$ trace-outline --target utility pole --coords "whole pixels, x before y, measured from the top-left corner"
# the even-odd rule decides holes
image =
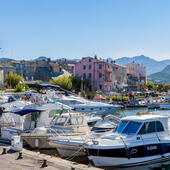
[[[83,75],[81,78],[81,97],[83,93]]]

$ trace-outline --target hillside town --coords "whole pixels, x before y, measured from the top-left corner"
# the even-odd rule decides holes
[[[113,91],[117,92],[126,91],[140,91],[142,86],[142,85],[146,84],[147,77],[146,76],[146,68],[137,63],[134,62],[127,64],[124,66],[117,64],[113,61],[109,61],[104,59],[99,58],[96,56],[92,57],[84,57],[78,62],[71,60],[64,59],[60,59],[53,61],[49,58],[43,58],[38,60],[32,61],[20,60],[22,61],[0,61],[0,79],[1,85],[0,83],[1,88],[4,88],[5,83],[4,83],[6,75],[10,72],[12,72],[22,76],[27,83],[32,83],[38,81],[49,82],[49,80],[54,79],[58,77],[65,76],[75,76],[79,77],[83,80],[90,80],[90,86],[88,87],[88,91],[99,91],[108,92]]]
[[[0,170],[130,170],[170,170],[170,45],[170,0],[122,0],[13,0],[0,0],[0,101]]]

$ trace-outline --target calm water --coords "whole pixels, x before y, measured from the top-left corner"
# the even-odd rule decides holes
[[[146,107],[143,107],[139,108],[131,108],[123,109],[119,111],[118,111],[115,113],[113,114],[118,116],[121,117],[127,116],[136,115],[137,112],[151,112],[155,114],[170,114],[170,110],[165,110],[153,109],[149,109]]]

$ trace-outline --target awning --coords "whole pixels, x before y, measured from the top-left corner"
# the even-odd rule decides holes
[[[57,85],[47,84],[38,84],[39,87],[48,87],[55,88],[59,88],[61,87]]]
[[[47,84],[26,84],[30,87],[35,88],[49,88],[47,87],[55,88],[59,88],[61,87],[57,85]]]
[[[21,116],[31,113],[36,112],[40,112],[43,110],[35,109],[15,109],[17,110],[12,110],[9,112],[16,114],[17,114]]]
[[[97,96],[94,98],[99,99],[106,99],[108,97],[106,96]]]

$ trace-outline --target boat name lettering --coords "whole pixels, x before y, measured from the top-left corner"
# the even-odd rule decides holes
[[[131,152],[131,154],[133,154],[137,153],[137,149],[132,149]]]
[[[147,146],[147,150],[156,150],[157,148],[157,146]]]

